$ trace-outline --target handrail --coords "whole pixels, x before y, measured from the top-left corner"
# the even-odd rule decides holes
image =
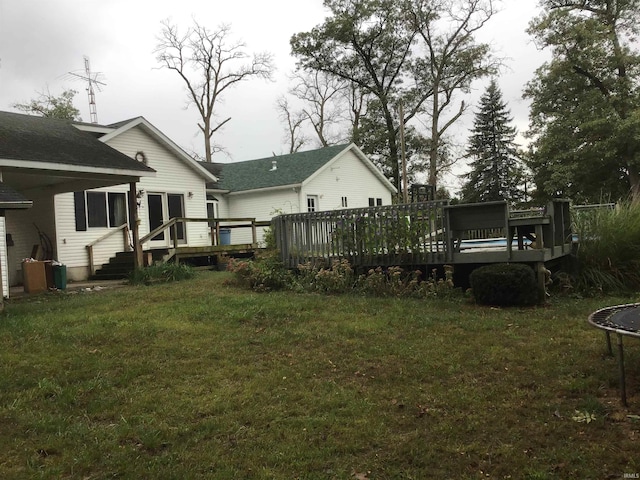
[[[271,221],[256,221],[255,217],[241,217],[219,218],[201,218],[173,217],[168,221],[157,227],[149,233],[140,239],[140,244],[144,244],[152,238],[170,228],[178,223],[201,222],[206,222],[210,224],[212,232],[216,232],[214,236],[212,233],[212,241],[215,239],[219,244],[219,239],[221,223],[238,222],[248,222],[247,224],[233,225],[224,225],[224,228],[243,228],[252,227],[252,243],[257,244],[257,227],[266,227],[271,225]],[[177,238],[175,238],[176,230],[174,229],[172,237],[173,248],[177,248]]]
[[[146,235],[139,239],[141,245],[145,243],[154,237],[168,228],[176,224],[177,222],[177,217],[173,217],[169,221],[162,224],[154,229]]]
[[[108,232],[97,239],[93,241],[86,245],[87,250],[89,259],[89,269],[91,275],[95,274],[95,267],[94,262],[93,247],[99,243],[109,238],[118,232],[123,230],[123,242],[125,246],[125,250],[129,245],[129,228],[127,223],[123,224],[115,229]]]
[[[96,244],[101,242],[107,238],[108,238],[118,232],[118,231],[126,229],[127,233],[128,233],[129,228],[127,223],[124,223],[124,224],[120,226],[115,229],[110,231],[87,245],[87,247],[96,245]]]

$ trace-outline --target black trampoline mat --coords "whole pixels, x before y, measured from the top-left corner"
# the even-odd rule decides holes
[[[626,309],[615,312],[607,318],[607,324],[632,332],[640,332],[640,308],[638,307]]]

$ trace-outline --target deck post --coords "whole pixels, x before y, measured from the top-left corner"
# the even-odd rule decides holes
[[[546,282],[547,270],[545,266],[544,262],[537,262],[535,265],[535,271],[537,276],[539,295],[539,303],[544,303],[546,296]]]
[[[95,274],[95,270],[93,256],[93,246],[88,244],[87,248],[89,265],[89,270],[90,276],[94,275]]]
[[[252,231],[252,243],[253,245],[257,244],[257,235],[256,220],[257,219],[253,218],[251,223]]]
[[[174,222],[174,223],[172,227],[170,227],[171,238],[173,245],[174,250],[178,247],[178,243],[177,232],[178,222],[176,218]]]
[[[143,258],[142,245],[140,244],[139,231],[140,220],[138,214],[138,206],[137,199],[136,182],[131,182],[129,192],[129,203],[131,211],[130,214],[131,227],[133,243],[134,259],[134,268],[137,269],[142,268],[143,264]]]

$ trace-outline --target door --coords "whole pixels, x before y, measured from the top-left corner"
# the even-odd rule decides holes
[[[149,230],[150,232],[164,223],[164,217],[163,194],[155,193],[148,193],[147,196],[148,212]],[[150,241],[150,246],[166,246],[167,244],[165,232],[160,232],[159,234],[153,237]]]
[[[178,217],[184,217],[184,196],[181,194],[149,193],[147,195],[149,229],[151,231],[166,222],[171,218]],[[150,240],[150,246],[154,247],[164,247],[168,246],[171,240],[172,232],[170,229],[159,233]],[[179,223],[175,226],[178,242],[180,244],[186,244],[186,235],[185,228],[183,223]]]
[[[168,218],[179,218],[184,217],[184,196],[181,194],[167,194]],[[179,244],[186,244],[185,225],[183,222],[178,222],[171,230],[172,238],[174,227],[177,231],[177,239]]]

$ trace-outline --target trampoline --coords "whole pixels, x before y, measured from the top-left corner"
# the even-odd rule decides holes
[[[590,324],[598,328],[605,330],[608,353],[613,356],[610,334],[615,333],[617,337],[618,355],[621,397],[622,404],[627,407],[623,341],[623,336],[626,335],[640,338],[640,303],[630,304],[607,307],[598,310],[589,315],[588,320]]]

